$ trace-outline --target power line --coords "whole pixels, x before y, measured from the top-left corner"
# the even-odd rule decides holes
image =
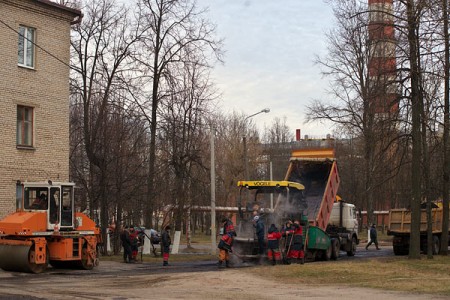
[[[32,40],[31,40],[23,35],[18,31],[0,19],[0,23],[4,24],[7,28],[13,31],[27,40],[31,43],[36,47],[38,48],[64,65],[77,72],[81,73],[81,71],[79,69],[72,66],[56,56],[47,50],[42,47]]]
[[[69,64],[41,46],[37,44],[37,43],[25,36],[15,29],[0,19],[0,23],[4,25],[9,29],[21,36],[25,39],[44,52],[55,59],[62,64],[66,66],[85,77],[90,80],[91,80],[100,86],[103,86],[104,84],[103,82],[91,77],[86,73],[83,74],[82,70],[81,72],[81,69]]]

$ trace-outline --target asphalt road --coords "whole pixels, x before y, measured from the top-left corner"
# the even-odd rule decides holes
[[[42,274],[34,274],[0,271],[0,299],[113,299],[117,300],[126,299],[134,299],[142,286],[158,286],[162,281],[180,277],[190,278],[189,274],[199,274],[207,278],[211,276],[224,276],[216,265],[216,261],[172,262],[170,267],[164,267],[160,264],[150,263],[139,263],[128,264],[111,261],[101,261],[99,266],[90,271],[82,270],[56,269],[50,268]],[[394,255],[391,247],[383,245],[381,250],[377,250],[373,247],[367,251],[360,244],[354,257],[348,257],[345,252],[341,252],[340,262],[351,259],[361,259]],[[252,264],[242,264],[237,267],[252,267]],[[153,297],[142,297],[147,300]],[[125,297],[118,295],[130,295]],[[183,298],[174,297],[179,300]]]
[[[341,259],[357,259],[372,258],[377,257],[394,256],[394,254],[393,249],[391,244],[384,243],[380,243],[380,250],[376,250],[375,245],[371,245],[368,250],[365,250],[366,243],[360,243],[357,249],[356,253],[354,257],[348,257],[345,252],[341,252],[340,260]]]
[[[0,270],[0,293],[2,284],[5,280],[16,280],[19,278],[27,278],[28,276],[37,277],[41,276],[66,275],[81,276],[79,275],[106,276],[121,274],[133,270],[133,274],[140,274],[148,272],[151,267],[152,273],[192,272],[217,271],[216,260],[206,261],[172,262],[169,268],[163,266],[159,264],[138,262],[130,264],[108,261],[102,261],[100,257],[100,265],[91,271],[67,269],[55,269],[50,266],[47,271],[41,274],[33,274],[14,272],[9,272]],[[340,256],[338,260],[342,261],[358,259],[365,259],[378,257],[395,256],[391,246],[381,246],[381,250],[376,250],[374,246],[370,247],[368,251],[364,249],[365,245],[360,244],[354,257],[350,257],[344,252],[340,251]],[[252,263],[235,265],[235,267],[253,267]]]

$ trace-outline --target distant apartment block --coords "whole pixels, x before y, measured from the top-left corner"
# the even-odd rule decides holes
[[[82,15],[80,11],[45,0],[0,0],[0,166],[0,219],[16,210],[16,182],[21,181],[69,181],[69,80],[70,34],[71,25],[81,19]]]

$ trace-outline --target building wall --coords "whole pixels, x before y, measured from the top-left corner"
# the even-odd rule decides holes
[[[59,8],[29,0],[1,0],[0,5],[0,55],[1,59],[0,74],[0,219],[16,209],[15,193],[17,181],[45,181],[49,179],[56,181],[69,181],[69,72],[70,44],[70,23],[74,18],[72,14]],[[34,108],[34,141],[32,149],[21,149],[16,146],[17,109],[18,105],[30,106]],[[18,66],[18,33],[19,25],[36,28],[35,42],[43,49],[35,47],[35,69],[29,69]],[[56,59],[44,51],[48,51],[60,60]]]

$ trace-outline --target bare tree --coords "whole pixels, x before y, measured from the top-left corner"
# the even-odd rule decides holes
[[[186,218],[185,208],[196,203],[195,185],[198,180],[198,168],[202,168],[202,163],[201,156],[204,155],[202,146],[202,138],[199,132],[202,122],[203,117],[208,110],[209,103],[213,97],[209,91],[210,85],[208,81],[209,76],[207,70],[199,62],[185,63],[183,68],[178,71],[178,75],[173,74],[173,78],[178,80],[171,81],[171,90],[175,93],[161,105],[162,114],[160,135],[168,144],[166,157],[169,160],[165,163],[171,172],[174,184],[170,187],[172,203],[176,208],[174,221],[176,230],[181,230],[182,221]]]
[[[401,199],[406,199],[412,212],[413,226],[411,230],[410,258],[418,258],[420,253],[420,217],[421,203],[424,198],[427,202],[428,219],[431,223],[431,200],[437,197],[439,178],[437,173],[433,171],[432,164],[439,164],[439,156],[437,151],[440,142],[436,135],[438,122],[445,119],[445,113],[442,114],[440,99],[442,91],[441,79],[443,67],[438,64],[446,59],[442,59],[443,47],[439,37],[442,20],[437,17],[441,2],[431,1],[395,1],[395,8],[391,13],[381,6],[385,4],[375,5],[369,13],[381,14],[391,14],[395,25],[397,49],[396,53],[398,81],[383,80],[384,74],[379,74],[378,80],[374,81],[374,75],[369,79],[370,70],[367,66],[367,58],[383,49],[374,44],[367,44],[365,34],[371,33],[378,24],[367,23],[365,7],[358,8],[357,2],[344,0],[336,2],[335,10],[340,30],[330,37],[331,45],[328,60],[319,60],[320,65],[325,66],[328,75],[334,76],[333,95],[341,102],[326,105],[322,102],[316,102],[310,108],[310,119],[329,119],[340,125],[341,130],[354,138],[361,139],[364,150],[367,207],[370,220],[374,190],[381,198],[390,199],[392,205]],[[393,99],[399,103],[398,114],[380,118],[379,113],[373,108],[376,98],[389,96],[374,91],[389,91],[388,85],[401,87],[401,99]],[[428,253],[431,258],[431,243],[434,238],[429,231],[428,242]],[[405,174],[411,174],[408,180]],[[403,195],[398,199],[391,199]]]
[[[273,180],[283,180],[286,173],[286,166],[288,165],[290,156],[290,150],[289,143],[292,142],[292,134],[290,129],[286,123],[286,118],[281,119],[277,117],[273,121],[270,127],[266,127],[263,135],[264,153],[267,157],[267,167],[271,169],[266,173],[272,175]]]
[[[421,114],[422,106],[420,102],[422,99],[419,98],[419,85],[418,48],[417,41],[419,37],[415,34],[418,30],[418,18],[414,1],[408,0],[406,4],[407,5],[408,31],[409,50],[411,69],[411,98],[412,120],[412,145],[413,149],[412,162],[412,169],[417,171],[412,173],[412,197],[410,206],[411,208],[411,229],[409,255],[410,258],[420,258],[420,214],[421,192],[421,176],[419,170],[421,170],[421,147],[422,147],[420,130],[421,120]]]
[[[249,139],[248,148],[249,173],[251,178],[257,178],[258,174],[257,170],[261,160],[262,149],[260,143],[259,135],[254,124],[245,119],[245,115],[234,112],[230,115],[218,114],[214,114],[212,120],[216,138],[216,178],[217,176],[216,191],[217,205],[222,206],[232,206],[236,205],[236,201],[237,181],[245,179],[244,152],[242,138],[245,134]]]
[[[410,173],[411,187],[410,207],[412,214],[412,220],[410,251],[410,258],[420,258],[420,211],[422,202],[426,202],[429,228],[428,239],[428,257],[431,258],[431,244],[433,240],[431,230],[431,200],[437,198],[439,187],[434,183],[439,181],[438,175],[430,165],[438,159],[436,150],[440,142],[436,135],[438,122],[442,117],[440,99],[442,91],[442,67],[437,64],[442,59],[441,42],[437,35],[441,20],[435,17],[439,14],[435,8],[440,6],[434,1],[397,1],[396,19],[397,41],[397,59],[399,63],[400,81],[403,99],[402,105],[405,112],[403,121],[405,132],[409,132],[411,139],[411,169]]]
[[[287,143],[292,141],[292,135],[289,128],[286,123],[286,116],[282,119],[276,117],[273,121],[270,127],[265,128],[265,132],[264,134],[263,141],[266,143],[276,143],[278,144],[283,143]]]
[[[141,40],[141,46],[144,50],[136,59],[142,64],[144,73],[150,79],[147,83],[150,94],[148,101],[140,102],[141,107],[150,125],[150,140],[148,174],[148,182],[146,216],[145,221],[148,227],[152,225],[153,203],[155,196],[156,138],[158,129],[158,113],[161,103],[172,97],[173,92],[170,85],[172,68],[176,69],[178,65],[189,62],[191,55],[186,56],[187,50],[195,52],[197,56],[202,55],[206,58],[211,52],[216,58],[220,58],[220,41],[215,40],[214,33],[215,28],[208,21],[203,18],[204,11],[198,11],[195,3],[188,0],[139,0],[137,7],[139,15],[139,22],[146,27],[145,35]],[[209,60],[203,59],[202,62],[206,64]]]
[[[321,101],[316,101],[308,107],[308,121],[319,120],[330,120],[337,125],[338,131],[345,132],[347,137],[360,143],[353,143],[353,147],[360,145],[364,160],[364,194],[359,197],[365,199],[369,222],[373,222],[374,196],[384,194],[388,200],[391,194],[386,188],[386,183],[398,173],[399,167],[403,162],[401,148],[397,146],[403,136],[398,134],[397,127],[397,114],[385,113],[381,114],[377,107],[378,99],[390,99],[389,95],[385,92],[395,87],[395,82],[389,79],[389,74],[380,73],[376,78],[371,72],[369,64],[371,56],[377,54],[382,51],[384,46],[377,43],[385,41],[370,40],[369,36],[370,30],[379,31],[379,28],[370,28],[367,8],[358,1],[350,0],[336,1],[334,8],[338,26],[327,36],[329,44],[329,53],[327,57],[317,59],[317,63],[324,69],[323,74],[331,78],[332,82],[330,94],[334,99],[328,103]],[[387,201],[379,197],[376,199],[380,206],[385,205]],[[394,106],[397,99],[391,99],[395,102],[385,104],[389,107]]]
[[[91,198],[88,203],[92,213],[97,208],[100,212],[100,225],[105,229],[109,221],[107,188],[108,184],[108,158],[106,154],[111,139],[108,132],[109,113],[112,111],[114,100],[123,88],[123,76],[129,62],[131,45],[139,39],[139,35],[132,29],[139,30],[132,27],[128,18],[128,11],[123,7],[119,7],[114,0],[107,0],[95,1],[89,0],[83,8],[84,17],[81,23],[76,26],[72,39],[72,45],[73,57],[72,64],[74,72],[72,74],[72,99],[82,107],[81,111],[83,134],[83,143],[85,152],[90,164],[89,169],[90,175],[97,171],[99,175],[95,180],[90,176],[90,182],[86,185],[97,190],[98,195]],[[99,204],[91,202],[98,198]]]
[[[443,199],[443,213],[442,232],[444,233],[448,231],[449,225],[449,198],[450,166],[449,132],[450,130],[450,87],[449,83],[450,79],[450,51],[448,17],[448,4],[447,0],[442,0],[443,39],[444,41],[444,61],[443,65],[444,71],[444,106],[443,139],[443,183],[442,187]],[[440,254],[444,255],[448,255],[448,234],[441,234],[441,243]]]
[[[81,6],[81,0],[61,0],[57,1],[54,1],[62,5],[70,7],[79,9]]]

